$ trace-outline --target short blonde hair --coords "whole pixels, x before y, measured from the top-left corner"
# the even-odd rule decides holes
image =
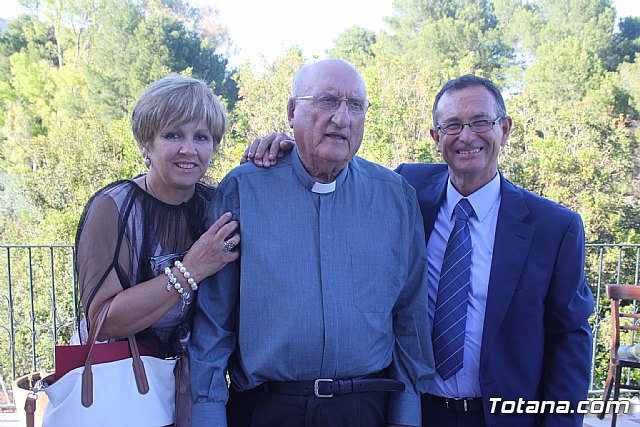
[[[150,85],[139,98],[132,113],[132,132],[140,147],[147,148],[149,144],[158,134],[162,134],[173,127],[200,120],[204,121],[213,138],[213,147],[215,151],[228,127],[227,114],[219,99],[203,81],[177,74],[171,74]]]

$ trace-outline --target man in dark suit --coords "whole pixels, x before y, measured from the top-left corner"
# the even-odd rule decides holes
[[[433,109],[434,126],[431,134],[446,164],[402,164],[396,170],[416,189],[425,226],[428,266],[429,306],[437,365],[440,358],[449,368],[447,372],[439,372],[422,401],[423,427],[474,427],[489,426],[518,427],[541,426],[547,427],[582,426],[582,415],[576,413],[576,402],[587,398],[590,372],[592,339],[588,318],[593,310],[593,297],[586,283],[584,270],[585,242],[583,224],[577,213],[514,185],[503,177],[498,170],[498,157],[510,134],[512,123],[499,90],[491,81],[474,76],[463,76],[446,83],[436,97]],[[466,280],[456,282],[462,291],[455,294],[458,303],[444,311],[449,320],[462,306],[464,314],[454,322],[463,331],[456,335],[460,349],[446,347],[438,353],[435,332],[441,323],[435,316],[446,248],[455,222],[454,213],[461,198],[468,201],[467,238],[471,243],[469,264],[458,277],[468,276]],[[255,141],[246,149],[244,161],[255,158],[256,164],[268,167],[277,163],[279,151],[292,149],[286,134],[271,134]],[[458,356],[459,362],[451,363]]]
[[[506,144],[512,125],[499,90],[490,80],[468,75],[447,82],[436,97],[433,108],[434,126],[430,132],[446,164],[402,164],[396,170],[416,189],[425,225],[429,275],[430,316],[433,325],[445,249],[455,221],[454,208],[461,199],[468,199],[472,210],[468,220],[469,237],[472,243],[468,292],[466,316],[461,319],[464,331],[461,363],[452,369],[456,372],[438,373],[427,394],[423,396],[423,426],[504,426],[514,427],[537,426],[582,426],[582,415],[575,413],[576,402],[587,398],[590,371],[592,335],[587,319],[593,310],[593,297],[586,283],[584,270],[585,242],[583,224],[577,213],[514,185],[500,174],[497,167],[500,148]],[[570,414],[535,414],[536,401],[554,401],[556,410]],[[446,358],[456,352],[450,347],[444,351]],[[434,328],[434,354],[437,337]]]

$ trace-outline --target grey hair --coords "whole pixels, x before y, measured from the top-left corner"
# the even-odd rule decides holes
[[[299,95],[304,78],[310,68],[310,64],[303,64],[298,70],[295,74],[293,80],[291,96],[295,97]]]
[[[432,110],[432,114],[434,126],[438,126],[437,115],[437,107],[440,100],[443,95],[448,92],[452,92],[471,87],[476,87],[478,86],[486,88],[494,97],[498,109],[497,114],[502,117],[506,117],[507,115],[504,100],[500,91],[496,85],[490,80],[477,76],[469,74],[447,81],[438,93],[435,98]]]
[[[347,62],[343,60],[339,59],[333,59],[332,58],[319,61],[313,64],[305,64],[300,67],[294,76],[292,86],[291,97],[296,97],[300,95],[300,92],[303,88],[303,83],[306,77],[306,75],[312,66],[317,64],[321,62],[326,62],[331,61],[341,63],[349,67],[358,74],[362,83],[363,87],[366,93],[366,85],[362,76],[358,70],[354,66]]]
[[[177,74],[171,74],[156,81],[145,90],[136,103],[132,115],[132,132],[140,147],[146,148],[158,134],[162,134],[172,127],[179,126],[189,122],[201,120],[205,123],[213,138],[213,148],[216,149],[228,127],[228,120],[226,112],[219,99],[203,81]]]

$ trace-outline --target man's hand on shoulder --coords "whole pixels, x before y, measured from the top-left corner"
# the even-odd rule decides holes
[[[279,132],[277,133],[273,132],[261,138],[255,139],[246,149],[240,161],[241,164],[252,161],[258,166],[267,168],[276,165],[278,159],[283,157],[285,153],[292,150],[295,142],[291,136],[285,133]]]

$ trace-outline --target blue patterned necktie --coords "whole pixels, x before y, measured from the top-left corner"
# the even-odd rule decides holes
[[[468,221],[474,210],[468,200],[464,198],[459,201],[454,210],[455,218],[455,224],[447,243],[442,266],[436,301],[432,339],[436,370],[444,381],[462,369],[468,297],[470,281],[471,252],[472,247]]]

